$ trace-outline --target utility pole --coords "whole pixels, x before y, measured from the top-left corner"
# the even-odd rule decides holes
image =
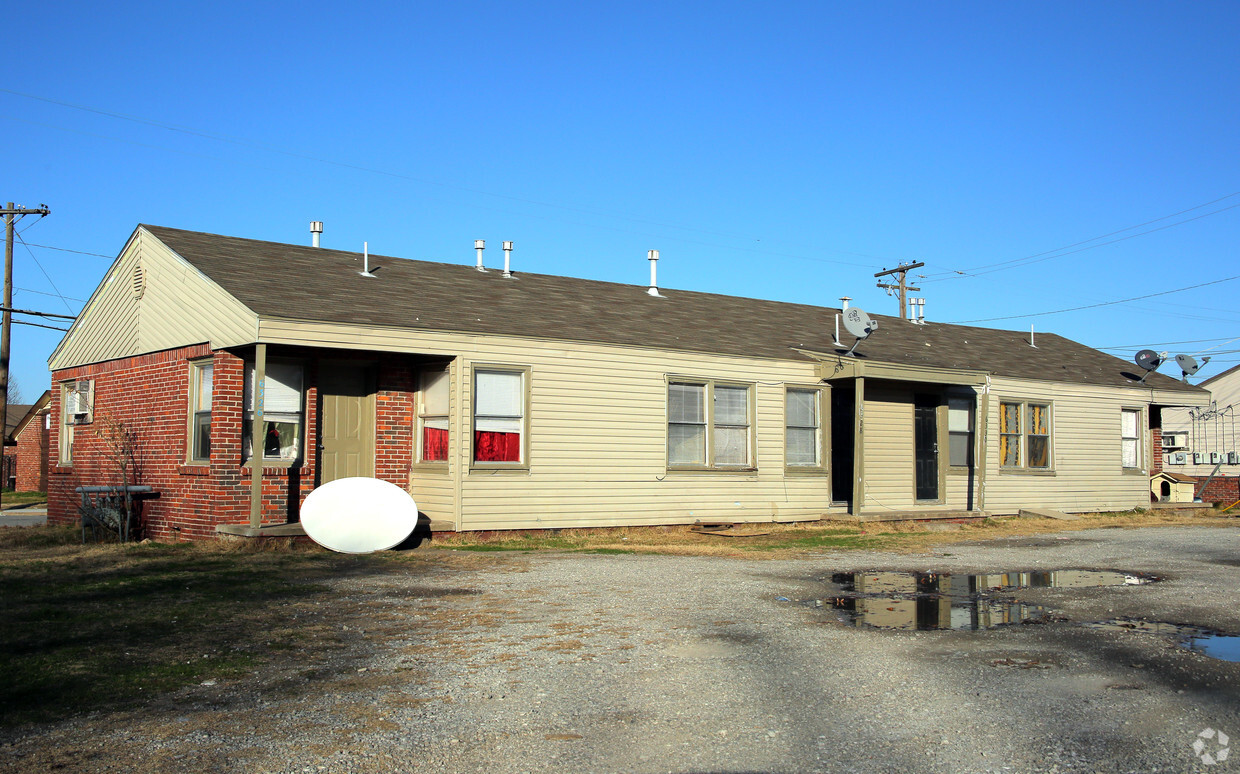
[[[923,261],[911,264],[902,264],[893,270],[885,270],[874,275],[876,278],[894,274],[898,276],[898,284],[877,283],[877,287],[888,290],[889,296],[892,290],[898,290],[899,304],[899,319],[907,319],[907,291],[920,291],[918,287],[911,287],[906,284],[906,276],[908,271],[925,265]]]
[[[51,213],[45,205],[32,209],[17,207],[10,201],[6,208],[0,211],[5,217],[5,230],[6,234],[3,294],[3,312],[0,321],[0,422],[4,422],[3,439],[7,439],[7,421],[11,319],[12,309],[12,285],[13,251],[15,217],[33,214],[45,216]],[[0,481],[1,490],[8,481]]]

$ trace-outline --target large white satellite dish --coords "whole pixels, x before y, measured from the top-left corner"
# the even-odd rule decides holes
[[[318,487],[308,495],[301,508],[301,524],[307,535],[320,545],[338,552],[360,554],[390,549],[401,543],[412,534],[417,524],[418,508],[413,498],[400,487],[378,479],[365,477],[350,477],[336,480]]]
[[[848,332],[856,338],[852,346],[846,354],[852,355],[857,345],[863,340],[869,337],[878,327],[878,323],[858,307],[851,307],[843,311],[844,324]]]

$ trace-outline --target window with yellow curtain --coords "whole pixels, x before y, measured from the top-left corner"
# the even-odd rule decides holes
[[[1003,468],[1024,468],[1032,470],[1050,470],[1052,454],[1051,445],[1051,405],[1043,403],[1000,401],[1000,463]]]

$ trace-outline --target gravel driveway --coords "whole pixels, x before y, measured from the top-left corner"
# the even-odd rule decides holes
[[[1240,736],[1240,665],[1186,650],[1168,635],[1082,627],[1081,622],[1140,618],[1240,633],[1240,530],[1234,528],[1101,529],[941,547],[928,556],[845,551],[781,560],[587,554],[481,555],[422,549],[419,562],[385,564],[385,572],[343,577],[303,615],[312,640],[250,678],[206,684],[159,698],[139,710],[78,717],[55,725],[10,730],[0,737],[0,770],[11,771],[431,772],[839,772],[1226,771],[1233,762],[1202,764],[1192,744],[1217,757],[1224,749],[1208,728]],[[1028,589],[1011,595],[1053,611],[1053,621],[975,631],[892,631],[853,625],[831,606],[833,572],[882,569],[988,573],[1071,568],[1156,572],[1164,581],[1142,586]]]

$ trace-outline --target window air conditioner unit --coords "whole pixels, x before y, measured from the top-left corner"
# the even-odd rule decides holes
[[[65,411],[68,423],[73,425],[90,423],[91,419],[92,392],[91,387],[93,383],[89,380],[79,380],[74,383],[73,388],[66,391],[66,406]]]
[[[1217,464],[1223,461],[1219,452],[1209,452],[1209,464]]]
[[[1175,432],[1177,433],[1164,433],[1162,436],[1162,444],[1163,448],[1168,449],[1183,448],[1187,446],[1187,433]]]
[[[1188,452],[1178,451],[1180,452],[1173,452],[1168,455],[1168,464],[1175,465],[1183,465],[1187,464],[1188,458]]]
[[[1192,463],[1196,465],[1204,464],[1205,460],[1204,461],[1205,455],[1200,452],[1192,452]]]

